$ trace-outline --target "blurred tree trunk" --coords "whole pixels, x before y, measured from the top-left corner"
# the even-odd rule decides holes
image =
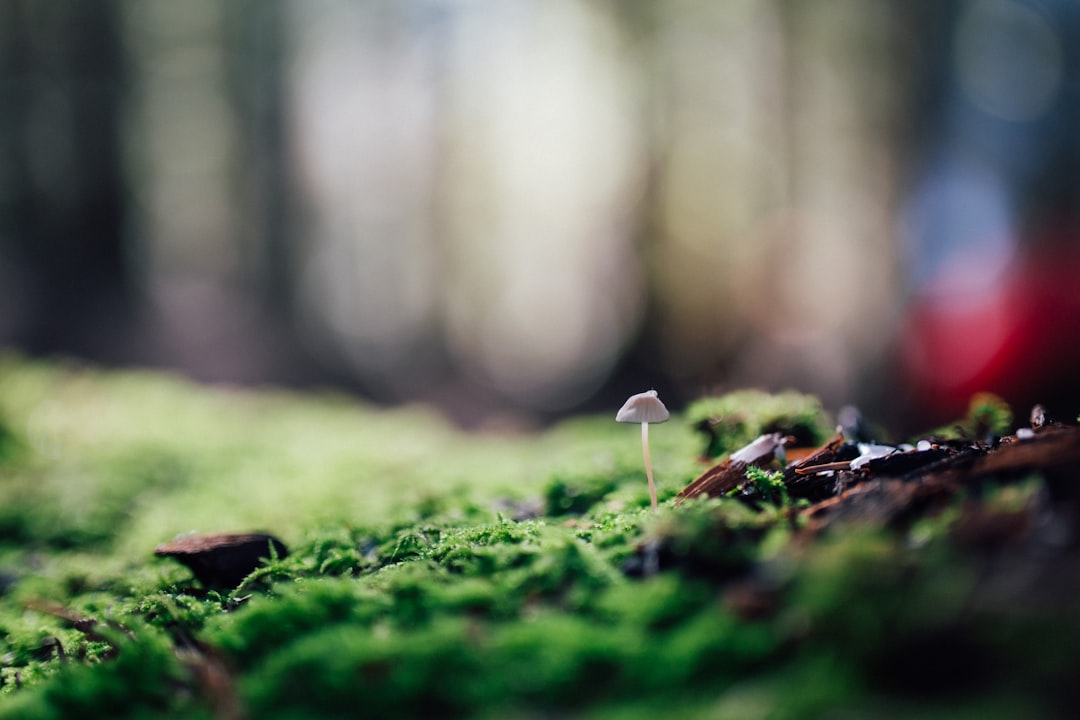
[[[107,360],[122,350],[117,342],[129,318],[130,287],[125,236],[124,189],[121,152],[120,103],[126,73],[115,2],[38,3],[31,0],[1,0],[0,11],[0,274],[13,280],[0,286],[0,330],[9,341],[35,353],[65,351]]]
[[[293,314],[296,256],[290,244],[293,206],[290,200],[286,154],[288,147],[284,117],[287,100],[284,96],[284,78],[287,48],[283,18],[283,3],[279,0],[243,0],[226,4],[224,11],[224,34],[232,49],[226,66],[228,97],[244,131],[238,139],[244,202],[250,211],[244,215],[254,221],[240,231],[253,259],[254,289],[266,310],[286,322]]]

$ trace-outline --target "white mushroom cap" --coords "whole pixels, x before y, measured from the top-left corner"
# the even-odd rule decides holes
[[[656,390],[649,391],[633,395],[626,401],[615,417],[617,422],[632,423],[661,423],[667,421],[670,415],[663,403],[659,399]]]

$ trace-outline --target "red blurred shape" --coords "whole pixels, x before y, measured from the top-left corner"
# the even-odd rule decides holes
[[[936,422],[962,417],[974,392],[991,391],[1008,401],[1020,417],[1036,402],[1049,403],[1059,408],[1076,401],[1080,384],[1077,373],[1080,368],[1080,250],[1061,242],[1041,245],[1014,262],[999,280],[972,291],[970,284],[948,275],[918,296],[909,310],[900,340],[901,367],[916,413]],[[1073,246],[1080,234],[1058,234]]]

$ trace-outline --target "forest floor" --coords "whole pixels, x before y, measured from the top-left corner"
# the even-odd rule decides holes
[[[605,416],[575,418],[537,434],[463,433],[423,406],[381,410],[340,395],[201,387],[167,375],[0,357],[0,718],[293,718],[320,717],[607,718],[1066,718],[1077,707],[1076,658],[1080,656],[1080,430],[1074,418],[1015,417],[993,396],[979,396],[957,425],[889,443],[852,422],[839,433],[835,421],[811,396],[746,391],[700,400],[649,431],[660,508],[651,510],[638,429]]]

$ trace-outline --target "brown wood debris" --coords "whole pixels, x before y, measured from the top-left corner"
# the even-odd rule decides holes
[[[744,448],[734,453],[728,458],[707,470],[677,494],[677,502],[703,496],[717,497],[730,492],[746,481],[745,470],[750,465],[766,466],[774,460],[778,450],[782,448],[786,439],[780,432],[761,436]]]
[[[287,556],[287,550],[284,544],[274,536],[263,533],[215,533],[187,536],[156,546],[155,555],[171,558],[183,564],[192,570],[197,580],[207,587],[221,589],[234,588],[273,554],[280,558]]]
[[[928,439],[913,447],[868,446],[847,442],[839,432],[824,445],[783,468],[783,482],[789,499],[811,503],[799,510],[808,531],[817,533],[838,520],[856,520],[886,526],[905,526],[916,519],[956,502],[957,498],[977,496],[988,485],[1001,485],[1038,476],[1044,483],[1049,501],[1080,519],[1080,427],[1053,423],[1024,429],[994,441]],[[768,466],[778,453],[770,452],[756,456],[752,462],[733,460],[738,453],[706,470],[678,494],[679,500],[704,496],[733,496],[757,506],[777,499],[763,496],[745,476],[749,464]],[[1025,532],[1032,522],[1027,511],[994,512],[965,500],[956,529],[966,543],[987,544]]]

